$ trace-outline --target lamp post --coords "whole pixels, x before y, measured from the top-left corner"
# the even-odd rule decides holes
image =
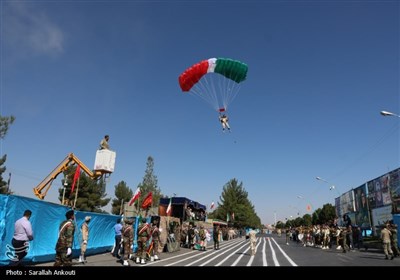
[[[400,117],[400,115],[390,112],[386,111],[382,111],[379,113],[383,116],[391,116]]]
[[[340,195],[340,193],[337,188],[333,185],[331,185],[329,189],[329,190],[333,190],[335,189],[339,197]],[[328,184],[332,184],[331,183],[324,179],[320,177],[316,177],[316,179],[324,182]]]
[[[311,212],[313,208],[312,204],[310,203],[312,202],[308,202],[307,206],[306,207],[306,212],[309,212],[307,211]],[[300,195],[298,195],[297,198],[300,199],[301,199],[305,201],[305,197]]]

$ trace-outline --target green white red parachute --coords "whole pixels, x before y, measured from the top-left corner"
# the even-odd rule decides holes
[[[229,105],[235,98],[240,88],[240,83],[245,80],[247,76],[248,66],[240,61],[227,58],[209,58],[211,59],[204,60],[189,67],[179,76],[179,83],[183,92],[189,92],[201,98],[212,106],[216,110],[220,112],[226,111]]]

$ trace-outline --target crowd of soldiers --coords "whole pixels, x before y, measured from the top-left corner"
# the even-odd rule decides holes
[[[153,261],[161,259],[158,256],[159,249],[160,235],[160,230],[158,226],[159,220],[154,218],[150,226],[147,222],[147,218],[142,218],[141,222],[137,229],[137,241],[138,247],[135,257],[132,252],[134,236],[133,219],[126,219],[121,231],[122,235],[123,249],[121,259],[123,259],[123,266],[129,266],[129,260],[134,260],[138,264],[146,264],[147,260]]]
[[[180,241],[180,247],[194,249],[205,250],[201,248],[206,246],[200,244],[204,243],[204,240],[208,241],[212,240],[220,242],[224,240],[230,240],[237,237],[242,237],[243,233],[243,230],[216,224],[211,227],[213,228],[208,228],[203,225],[200,225],[200,229],[193,223],[183,223],[183,224],[179,231]]]
[[[142,218],[137,230],[137,251],[135,255],[132,250],[134,238],[134,230],[133,223],[134,219],[126,218],[121,231],[122,239],[121,237],[122,246],[120,254],[121,261],[124,266],[130,266],[129,260],[133,260],[138,264],[146,264],[147,261],[155,261],[160,259],[158,253],[162,246],[160,238],[161,229],[159,227],[159,218],[154,218],[151,224],[148,224],[146,218]],[[213,239],[214,243],[214,249],[218,250],[220,241],[232,239],[236,237],[242,236],[244,230],[240,230],[225,226],[215,225],[211,228],[207,228],[206,224],[195,225],[191,220],[180,225],[170,225],[168,229],[168,238],[171,238],[179,244],[179,247],[193,249],[201,251],[206,251],[207,246],[207,242]]]
[[[345,253],[351,250],[359,249],[363,247],[363,234],[361,228],[358,226],[349,225],[342,227],[335,225],[329,225],[326,224],[322,225],[316,225],[308,227],[301,226],[292,228],[293,227],[285,228],[286,240],[286,244],[289,245],[289,241],[293,241],[299,243],[305,247],[307,246],[320,248],[323,250],[328,250],[334,248],[337,250],[341,250]],[[386,259],[392,259],[400,255],[399,249],[397,243],[397,224],[387,222],[382,230],[380,235]]]

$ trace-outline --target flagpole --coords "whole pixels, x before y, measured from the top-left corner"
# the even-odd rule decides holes
[[[78,195],[78,191],[79,187],[80,176],[79,176],[77,181],[77,185],[75,197],[73,209],[75,209]]]
[[[123,212],[123,207],[124,199],[122,199],[120,209],[120,216]]]
[[[136,205],[136,208],[137,216],[141,215],[140,214],[140,208],[139,203],[140,197],[138,197]]]

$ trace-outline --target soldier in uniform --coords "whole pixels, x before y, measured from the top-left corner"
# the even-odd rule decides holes
[[[134,237],[132,223],[133,225],[133,220],[131,219],[125,219],[125,222],[121,231],[123,240],[124,251],[123,258],[123,265],[125,266],[129,266],[129,264],[128,260],[132,252],[133,239]]]
[[[250,245],[251,255],[252,256],[254,256],[256,252],[256,242],[257,244],[256,231],[253,229],[252,228],[249,232]]]
[[[160,230],[157,225],[158,225],[159,220],[158,219],[154,219],[152,223],[151,232],[152,242],[152,248],[150,253],[151,257],[151,261],[158,260],[159,260],[158,254],[160,237]],[[150,247],[151,245],[151,244],[149,245]]]
[[[150,228],[146,221],[146,218],[142,218],[142,222],[140,226],[138,228],[138,235],[137,233],[138,239],[138,248],[136,258],[136,263],[146,264],[146,259],[147,251],[146,253],[147,245],[147,241],[150,235]]]
[[[397,225],[395,224],[390,224],[391,240],[391,246],[394,256],[396,257],[400,255],[400,252],[398,247],[397,234]]]
[[[340,238],[343,251],[341,252],[345,253],[350,250],[350,249],[347,243],[347,228],[345,227],[344,226],[341,230],[340,234]]]
[[[88,238],[89,240],[89,228],[88,223],[90,222],[91,218],[90,216],[86,216],[85,219],[85,220],[81,227],[82,240],[81,247],[81,254],[79,258],[79,262],[84,263],[86,262],[85,251],[86,253]]]
[[[58,239],[56,245],[56,256],[54,266],[72,266],[72,247],[74,234],[75,230],[74,217],[74,210],[69,210],[66,214],[66,220],[61,223],[59,229]]]
[[[207,231],[207,230],[203,228],[205,227],[202,225],[201,224],[199,233],[200,239],[200,247],[201,245],[200,251],[206,251],[207,241],[206,237]]]
[[[188,243],[189,249],[193,249],[195,241],[194,238],[195,240],[195,231],[192,224],[190,223],[189,222],[188,237]]]
[[[381,230],[381,237],[380,235],[383,244],[383,248],[385,256],[385,259],[389,259],[389,254],[392,257],[390,258],[392,261],[394,257],[393,252],[391,248],[391,235],[392,235],[389,229],[389,224],[386,224],[386,227]]]
[[[217,250],[219,249],[219,226],[215,225],[214,224],[213,233],[214,249]]]

